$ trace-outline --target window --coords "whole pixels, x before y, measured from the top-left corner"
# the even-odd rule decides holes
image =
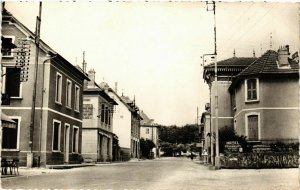
[[[62,75],[59,73],[57,73],[56,76],[56,91],[55,98],[55,102],[61,104],[62,87]]]
[[[71,108],[71,98],[72,86],[72,82],[69,80],[67,80],[66,87],[66,106],[70,108]]]
[[[105,109],[105,105],[103,103],[101,106],[101,122],[104,122]]]
[[[232,109],[236,109],[236,91],[235,88],[231,95],[231,99]]]
[[[60,151],[60,144],[61,128],[61,122],[56,120],[54,120],[53,123],[53,137],[52,150],[55,151]]]
[[[108,112],[108,124],[110,127],[111,123],[111,119],[112,115],[110,109]]]
[[[247,114],[246,117],[246,133],[247,139],[252,141],[256,141],[260,139],[259,120],[259,114]]]
[[[105,124],[108,124],[108,116],[109,118],[108,111],[108,107],[105,107]]]
[[[19,147],[19,135],[20,121],[21,121],[20,117],[16,118],[17,117],[9,117],[17,123],[16,128],[14,128],[2,127],[2,150],[17,150]]]
[[[7,47],[2,47],[1,52],[2,52],[2,56],[5,57],[9,58],[13,58],[12,48],[11,44],[14,44],[15,38],[15,36],[3,36],[3,37],[2,41],[3,39],[2,45],[4,45]]]
[[[80,89],[76,84],[75,87],[75,111],[79,111],[79,106],[80,100],[79,102],[80,98]]]
[[[149,130],[150,132],[149,128],[146,128],[146,134],[149,134]]]
[[[72,143],[73,141],[72,145],[73,144],[72,148],[72,152],[74,153],[78,153],[78,146],[79,132],[79,128],[75,126],[73,128],[73,136]]]
[[[246,83],[246,101],[257,101],[258,99],[258,79],[249,79],[245,81]]]
[[[7,67],[6,69],[5,82],[5,94],[8,94],[10,97],[15,98],[20,98],[21,96],[21,90],[20,73],[21,69],[19,68],[11,68]]]

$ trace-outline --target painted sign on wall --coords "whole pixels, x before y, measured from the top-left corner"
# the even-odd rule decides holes
[[[93,115],[93,104],[83,104],[83,119],[92,119]]]

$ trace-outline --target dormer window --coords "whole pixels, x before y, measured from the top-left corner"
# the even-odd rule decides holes
[[[256,77],[255,79],[246,79],[245,82],[245,101],[248,102],[258,101],[259,99],[259,81]]]

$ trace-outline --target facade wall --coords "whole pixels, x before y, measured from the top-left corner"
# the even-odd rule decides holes
[[[82,143],[83,141],[82,148],[82,155],[84,159],[92,159],[93,161],[97,161],[98,157],[97,153],[99,152],[97,151],[98,145],[98,133],[97,135],[98,130],[96,129],[83,129],[82,134]]]
[[[236,130],[239,135],[246,135],[246,118],[248,114],[255,114],[259,115],[259,138],[262,140],[271,141],[282,140],[286,141],[299,139],[298,138],[299,131],[298,126],[299,117],[298,110],[299,101],[298,98],[298,80],[295,78],[272,78],[259,78],[259,101],[249,103],[245,102],[245,85],[243,81],[237,87],[236,100],[237,104],[234,118],[235,122],[235,126]]]
[[[109,95],[116,101],[118,105],[116,107],[113,119],[113,125],[114,123],[113,132],[118,136],[119,144],[119,145],[121,148],[130,149],[131,145],[131,113],[128,109],[124,104],[124,103],[119,100],[119,99],[114,93],[110,92],[109,91]]]
[[[157,147],[158,141],[158,136],[157,127],[153,126],[141,125],[140,130],[140,138],[148,139],[153,141]],[[146,132],[148,128],[149,132],[149,133]]]
[[[83,132],[96,138],[88,139],[88,136],[81,141],[83,142],[82,146],[87,147],[85,153],[83,157],[87,159],[91,159],[96,162],[111,161],[112,159],[112,152],[113,145],[112,147],[113,137],[112,130],[113,120],[112,113],[108,116],[112,119],[110,119],[110,124],[101,121],[102,116],[105,112],[106,108],[113,110],[113,106],[109,103],[96,92],[90,95],[84,94],[84,107],[83,128]],[[105,105],[104,112],[102,112],[102,105]],[[93,151],[93,156],[89,155]],[[91,144],[92,142],[93,146],[89,147]]]
[[[228,89],[231,83],[230,81],[218,81],[218,127],[221,128],[225,126],[233,126],[233,121],[231,105],[231,98]],[[212,125],[214,128],[215,124],[215,120],[216,116],[215,111],[215,105],[216,99],[215,101],[216,89],[216,83],[214,82],[212,83],[211,92],[211,105],[212,121]]]
[[[34,164],[35,166],[40,156],[41,159],[41,165],[64,163],[65,159],[64,128],[64,124],[66,123],[70,124],[70,135],[72,135],[72,130],[73,126],[78,126],[78,145],[76,153],[69,152],[69,159],[70,163],[80,163],[81,141],[81,130],[82,124],[81,120],[82,116],[81,110],[82,106],[81,104],[79,111],[75,112],[73,107],[69,109],[65,107],[66,94],[66,79],[71,80],[73,85],[76,83],[81,88],[81,92],[78,94],[82,94],[82,89],[83,79],[72,72],[72,68],[61,67],[66,63],[57,63],[52,60],[45,61],[49,58],[44,50],[40,48],[38,67],[38,77],[37,75],[35,114],[33,141],[33,148]],[[21,165],[26,165],[26,157],[31,149],[29,145],[30,137],[29,131],[30,127],[30,118],[32,102],[34,82],[35,44],[31,39],[28,81],[21,83],[21,95],[17,98],[11,98],[10,105],[5,105],[1,106],[2,110],[9,116],[20,116],[21,120],[21,123],[19,135],[19,150],[13,154],[19,157]],[[14,44],[17,44],[18,37],[26,38],[27,34],[26,31],[22,28],[13,24],[2,23],[2,32],[4,36],[15,36]],[[60,150],[55,152],[52,151],[53,132],[53,119],[61,120],[60,143]],[[62,100],[61,105],[57,105],[54,101],[56,88],[56,79],[55,74],[58,70],[62,75]],[[9,58],[2,57],[1,64],[5,73],[6,67],[14,67],[16,63],[15,57]],[[2,150],[2,155],[13,155],[11,151]],[[72,88],[72,105],[74,105],[74,85]],[[3,84],[2,93],[5,93],[6,86]],[[82,97],[80,97],[78,102],[82,102]],[[3,77],[3,81],[5,81],[7,77]],[[71,136],[70,139],[70,148],[71,146]]]

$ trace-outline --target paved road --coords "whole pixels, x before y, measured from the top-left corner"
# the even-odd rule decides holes
[[[14,189],[18,188],[27,189],[55,189],[128,189],[164,189],[168,190],[179,189],[220,189],[224,190],[229,189],[253,189],[258,190],[263,189],[267,190],[272,189],[276,189],[280,190],[285,189],[289,190],[298,189],[298,169],[275,169],[253,170],[224,170],[213,171],[209,170],[204,166],[194,161],[188,159],[176,158],[163,158],[150,161],[131,162],[96,166],[92,167],[77,168],[66,170],[53,170],[49,173],[31,176],[23,176],[11,178],[6,178],[2,179],[2,188],[9,189]]]

